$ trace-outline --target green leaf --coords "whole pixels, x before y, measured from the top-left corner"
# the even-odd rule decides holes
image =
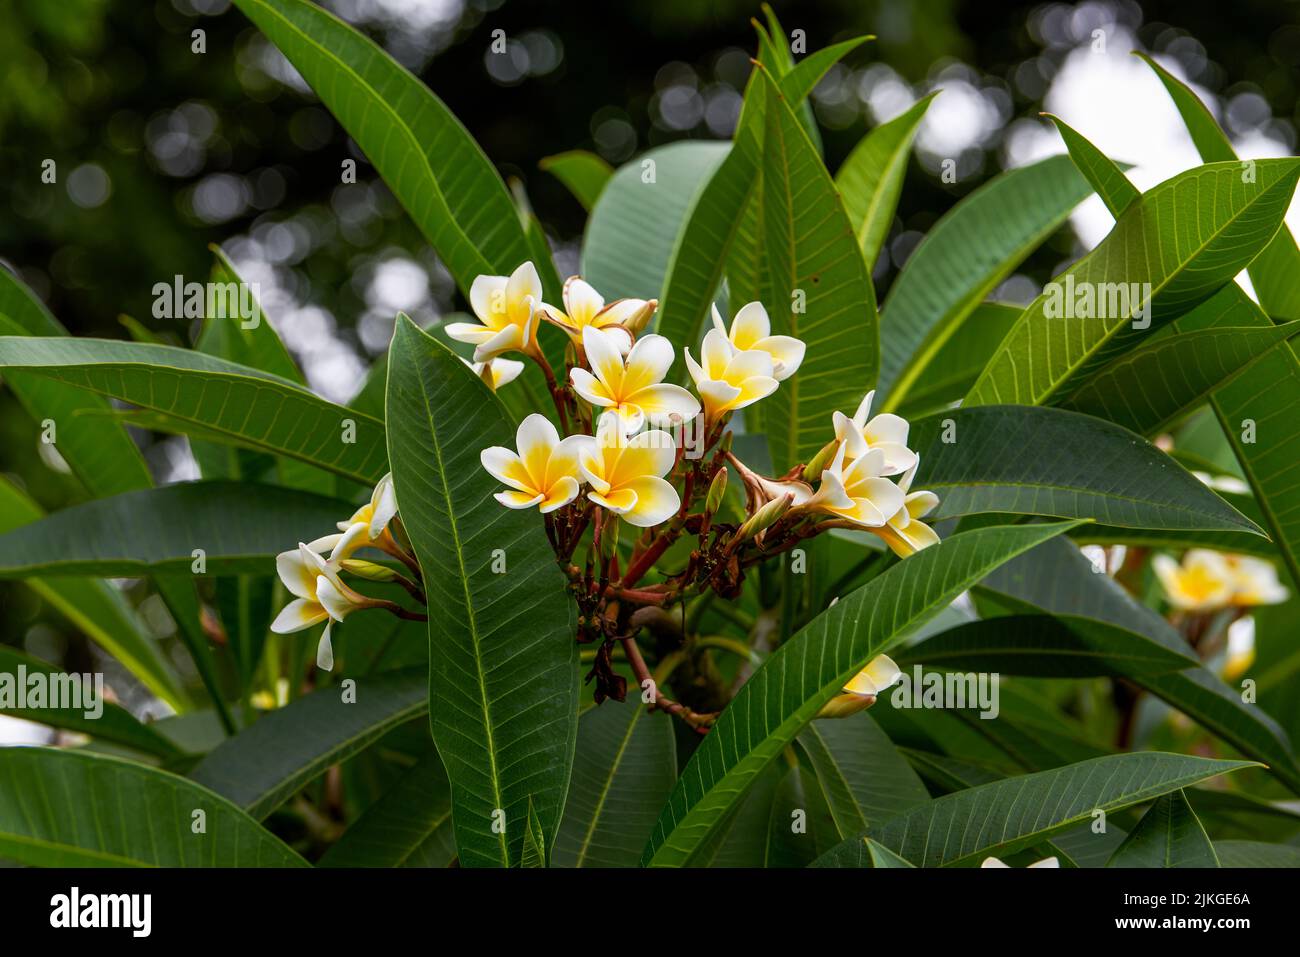
[[[734,246],[754,190],[762,155],[762,116],[765,101],[756,70],[751,73],[745,93],[744,104],[732,147],[690,206],[672,251],[657,319],[657,330],[679,347],[692,346],[700,340],[703,326],[723,274],[729,252]]]
[[[1000,563],[1072,526],[1065,524],[986,528],[960,534],[920,552],[893,567],[830,607],[774,652],[738,692],[684,770],[643,854],[643,864],[666,865],[685,864],[720,822],[757,773],[781,752],[871,658],[886,651]]]
[[[1260,504],[1263,519],[1295,582],[1300,580],[1300,479],[1294,478],[1292,465],[1300,455],[1300,363],[1291,346],[1267,351],[1254,365],[1251,376],[1238,378],[1210,394],[1211,405]],[[1228,283],[1220,292],[1177,322],[1178,329],[1185,331],[1222,325],[1270,327],[1272,322],[1235,283]],[[1194,95],[1156,68],[1194,131],[1194,136],[1205,159],[1231,159],[1228,143]],[[1114,178],[1098,175],[1097,186],[1112,211],[1123,211],[1134,197],[1131,190],[1104,185]],[[1256,261],[1275,253],[1286,259],[1295,245],[1284,227]],[[1249,423],[1268,422],[1270,437],[1268,442],[1243,441]],[[1076,134],[1076,147],[1088,152],[1088,165],[1103,166],[1110,161]],[[1291,283],[1299,263],[1281,267],[1284,283]],[[1270,276],[1277,275],[1277,264],[1269,264]],[[1216,153],[1215,142],[1228,153]]]
[[[816,774],[841,838],[857,833],[873,822],[892,816],[928,799],[928,794],[921,781],[887,736],[867,714],[861,713],[844,719],[813,721],[797,738]]]
[[[553,845],[569,782],[577,728],[577,654],[573,607],[537,514],[503,508],[493,497],[496,483],[482,469],[479,456],[484,447],[516,444],[509,419],[485,385],[452,353],[400,315],[390,352],[386,421],[390,423],[389,447],[399,511],[420,563],[429,600],[429,700],[433,735],[452,784],[454,825],[462,866],[515,865],[522,858],[527,811],[531,799],[548,846]],[[506,556],[508,574],[497,574],[493,568],[498,550]]]
[[[54,666],[4,645],[0,645],[0,713],[113,742],[165,760],[179,758],[182,752],[169,740],[148,725],[141,722],[123,707],[99,697],[92,702],[91,695],[97,695],[89,675],[69,674]],[[31,700],[24,689],[29,688],[28,679],[34,675],[42,676],[43,687],[51,689],[43,694],[40,707],[18,707],[20,699],[27,706]],[[45,694],[54,694],[56,689],[65,689],[81,707],[53,707]],[[72,691],[72,684],[85,689],[80,692]]]
[[[19,369],[163,413],[182,434],[191,424],[251,447],[298,459],[366,484],[374,484],[385,472],[383,423],[320,398],[299,385],[273,375],[184,349],[99,339],[33,338],[0,337],[0,368]]]
[[[1136,342],[1204,302],[1235,276],[1266,244],[1282,220],[1300,174],[1300,160],[1257,160],[1254,181],[1244,184],[1239,163],[1210,164],[1182,173],[1156,186],[1123,212],[1111,233],[1095,249],[1060,276],[1026,310],[966,399],[968,405],[1000,403],[1037,404],[1062,400],[1101,365],[1131,348]],[[1075,291],[1090,291],[1096,301],[1087,318],[1072,315]],[[1138,283],[1136,296],[1127,294]]]
[[[869,836],[917,866],[926,867],[974,865],[989,855],[1004,856],[1034,845],[1091,818],[1097,809],[1110,813],[1227,772],[1251,766],[1250,762],[1222,761],[1158,752],[1141,752],[1100,757],[1061,768],[1005,779],[946,795],[889,820],[852,839],[817,860],[815,867],[867,867],[865,837]]]
[[[678,235],[699,190],[726,158],[729,148],[725,143],[689,141],[658,147],[620,167],[610,179],[593,208],[583,242],[581,268],[583,276],[609,301],[619,298],[659,299]]]
[[[189,701],[177,674],[122,594],[108,583],[92,579],[60,575],[26,579],[25,584],[38,594],[116,659],[154,693],[177,709],[183,708]],[[40,521],[42,513],[38,505],[8,479],[0,475],[0,532],[22,533],[22,529]],[[0,543],[9,537],[0,533]]]
[[[325,687],[270,712],[210,752],[191,770],[190,778],[239,805],[256,818],[263,819],[329,767],[358,752],[396,726],[423,714],[427,707],[424,669],[411,669],[355,679],[355,701],[344,688]],[[349,621],[343,628],[365,626]]]
[[[1185,791],[1180,789],[1157,799],[1109,860],[1108,867],[1139,868],[1215,868],[1220,865],[1214,847],[1188,801]]]
[[[913,423],[910,444],[920,452],[921,464],[913,487],[932,490],[940,496],[936,519],[985,512],[1000,512],[1091,519],[1113,526],[1202,529],[1261,533],[1255,524],[1231,507],[1173,460],[1137,436],[1110,422],[1066,410],[1017,406],[987,406],[944,411]]]
[[[937,92],[925,97],[896,117],[876,127],[862,139],[840,166],[835,178],[835,184],[841,195],[868,269],[876,263],[894,217],[905,174],[913,140],[926,111]]]
[[[935,224],[907,261],[891,287],[882,308],[880,390],[886,394],[885,410],[895,409],[925,376],[927,365],[968,314],[1040,244],[1061,226],[1072,210],[1089,194],[1089,186],[1066,157],[1054,157],[997,175],[959,202]]]
[[[1289,228],[1284,223],[1274,237],[1248,268],[1250,279],[1262,306],[1269,315],[1285,319],[1300,319],[1300,289],[1294,280],[1300,267],[1300,250]],[[1232,161],[1238,159],[1230,141],[1197,95],[1148,56],[1138,53],[1162,82],[1179,112],[1201,157],[1204,162]]]
[[[1144,636],[1181,654],[1187,650],[1186,640],[1150,609],[1138,603],[1108,576],[1094,573],[1090,562],[1068,541],[1050,542],[1001,567],[982,582],[980,588],[1022,602],[1028,611],[1040,610],[1059,615],[1080,615],[1114,624]],[[1133,675],[1132,680],[1240,750],[1244,755],[1264,763],[1290,789],[1300,794],[1300,771],[1286,735],[1280,726],[1256,705],[1243,703],[1241,696],[1203,666],[1161,675]]]
[[[900,656],[900,663],[926,665],[957,671],[986,672],[1035,677],[1057,677],[1068,678],[1166,673],[1200,664],[1191,651],[1170,648],[1124,628],[1081,616],[1018,615],[971,621],[908,647]]]
[[[169,773],[109,757],[81,752],[41,748],[0,748],[0,857],[17,863],[45,867],[306,867],[306,861],[237,807],[207,789]],[[193,826],[198,810],[204,813],[204,828],[197,832]]]
[[[1107,157],[1090,142],[1058,117],[1050,114],[1044,114],[1055,124],[1065,143],[1071,159],[1116,219],[1130,203],[1138,199],[1141,193],[1128,179],[1121,168]]]
[[[457,855],[451,823],[451,791],[445,770],[436,751],[432,751],[414,766],[354,823],[317,863],[321,867],[448,867]]]
[[[990,357],[1019,317],[1023,307],[1007,303],[986,301],[979,304],[957,324],[950,337],[938,349],[897,409],[906,418],[915,418],[959,402],[976,380]]]
[[[373,42],[329,12],[306,0],[236,0],[236,4],[279,48],[353,138],[438,253],[466,295],[478,274],[507,274],[530,257],[530,246],[509,194],[492,164],[456,117],[437,96]],[[559,296],[558,279],[548,258],[536,264],[549,297]]]
[[[854,408],[875,377],[878,363],[877,318],[870,275],[833,182],[790,109],[765,74],[766,95],[762,183],[758,206],[759,234],[762,239],[761,299],[771,319],[773,334],[794,336],[805,343],[808,351],[798,372],[765,401],[764,414],[773,460],[779,470],[810,459],[826,444],[828,425],[836,409]]]
[[[869,857],[870,866],[874,868],[914,868],[911,863],[870,837],[864,839]]]
[[[1254,362],[1274,348],[1286,349],[1285,341],[1300,333],[1300,321],[1278,326],[1265,324],[1242,327],[1218,327],[1196,330],[1158,339],[1114,360],[1089,380],[1062,405],[1067,408],[1110,420],[1141,435],[1154,435],[1203,403],[1207,394],[1233,381],[1236,377],[1254,368]]]
[[[556,837],[551,863],[558,867],[635,867],[660,810],[670,793],[677,776],[676,748],[670,719],[665,715],[649,714],[635,696],[627,702],[607,701],[587,711],[579,721],[573,774],[564,815]]]
[[[536,811],[530,799],[526,819],[526,826],[524,846],[520,866],[524,868],[541,868],[547,866],[547,846],[540,822],[537,817]]]
[[[572,150],[542,158],[538,164],[540,169],[551,174],[560,180],[586,210],[591,212],[614,171],[608,162],[598,155],[582,150]]]
[[[1214,847],[1222,868],[1300,868],[1300,847],[1252,841],[1236,840],[1215,841]]]
[[[73,506],[0,535],[0,577],[24,577],[35,574],[84,574],[108,577],[128,577],[148,572],[190,573],[199,548],[208,573],[270,573],[275,554],[334,531],[335,522],[351,513],[347,503],[277,486],[227,482],[191,482],[126,493]]]

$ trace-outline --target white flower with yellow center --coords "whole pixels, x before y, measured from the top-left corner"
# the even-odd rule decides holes
[[[656,423],[665,424],[673,414],[684,420],[693,418],[700,410],[699,402],[682,387],[662,382],[674,360],[674,350],[668,339],[658,335],[648,335],[639,339],[624,358],[619,351],[616,333],[588,326],[582,332],[584,350],[592,371],[575,367],[569,374],[576,393],[594,406],[617,412],[626,434],[634,432],[649,418]]]
[[[657,307],[656,300],[622,299],[606,304],[603,297],[588,283],[576,275],[566,280],[563,291],[564,312],[549,305],[546,310],[551,319],[568,333],[576,345],[584,348],[583,331],[588,327],[601,329],[613,335],[621,353],[626,354],[631,346],[632,334],[643,328]]]
[[[894,661],[886,655],[879,655],[874,658],[842,688],[842,692],[825,705],[818,714],[817,718],[843,718],[856,713],[874,704],[878,696],[901,679],[902,673]]]
[[[1209,611],[1227,606],[1232,600],[1235,587],[1234,576],[1224,556],[1212,550],[1192,549],[1186,553],[1181,564],[1168,555],[1156,555],[1151,562],[1170,604],[1183,611]]]
[[[832,463],[822,473],[819,500],[812,506],[818,511],[842,518],[874,531],[883,526],[904,507],[905,497],[899,486],[885,477],[885,455],[882,449],[873,449],[845,465],[847,443],[840,446]]]
[[[579,452],[594,441],[588,436],[572,436],[561,440],[555,426],[543,415],[533,412],[522,421],[516,432],[517,452],[497,446],[484,449],[480,455],[483,468],[511,489],[494,494],[497,500],[508,508],[521,509],[537,506],[542,513],[549,513],[573,501],[578,496],[580,479]]]
[[[771,355],[761,351],[736,351],[723,333],[714,328],[706,334],[702,344],[700,362],[696,362],[688,349],[684,352],[688,368],[703,402],[707,421],[711,423],[726,413],[747,407],[774,392],[778,386]]]
[[[855,459],[863,456],[870,450],[880,450],[884,456],[884,475],[896,475],[905,472],[915,464],[918,455],[907,447],[909,425],[905,419],[891,413],[885,413],[869,418],[875,391],[873,390],[864,397],[852,419],[837,410],[833,416],[836,439],[847,446],[848,458]]]
[[[681,503],[677,491],[663,477],[673,468],[676,458],[676,448],[671,434],[660,430],[649,430],[626,438],[616,415],[605,413],[599,420],[596,439],[580,449],[580,466],[583,478],[591,486],[587,498],[637,527],[651,527],[664,522],[678,510]]]
[[[465,365],[470,368],[473,373],[482,380],[495,392],[501,387],[515,380],[522,372],[525,366],[524,362],[500,358],[483,362],[472,362],[462,359]]]
[[[783,381],[793,375],[802,363],[806,348],[805,343],[791,336],[771,335],[769,317],[761,302],[751,302],[738,310],[728,331],[715,305],[712,310],[713,327],[726,338],[737,352],[756,351],[767,353],[772,361],[772,377],[778,381]]]
[[[1233,586],[1232,604],[1242,606],[1270,605],[1285,602],[1289,597],[1289,591],[1280,581],[1275,566],[1267,560],[1241,555],[1228,554],[1223,556],[1231,575]]]
[[[470,288],[470,306],[481,323],[451,323],[446,328],[447,334],[453,339],[475,345],[474,362],[485,362],[508,351],[536,352],[537,318],[534,311],[543,306],[541,281],[532,262],[524,262],[509,277],[484,275],[476,277]]]
[[[336,562],[324,560],[319,551],[336,545],[341,536],[331,535],[277,555],[276,564],[280,579],[295,598],[283,608],[270,627],[273,632],[283,634],[301,631],[323,621],[328,621],[317,648],[317,666],[323,670],[332,670],[334,660],[330,633],[334,621],[341,622],[349,612],[371,606],[373,602],[351,589],[339,579]]]
[[[377,545],[386,534],[388,525],[398,511],[391,473],[382,478],[373,489],[370,501],[362,506],[346,521],[339,522],[337,526],[343,535],[331,553],[331,560],[336,564],[363,547]]]
[[[904,558],[940,541],[938,534],[921,520],[939,505],[938,495],[929,491],[910,492],[911,483],[919,466],[919,455],[917,461],[899,480],[898,488],[904,495],[903,506],[881,527],[873,530],[874,534],[882,538],[899,557]]]

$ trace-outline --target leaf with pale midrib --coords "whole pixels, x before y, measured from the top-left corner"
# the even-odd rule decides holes
[[[1051,770],[1009,778],[943,796],[889,820],[851,839],[817,860],[815,867],[867,867],[865,838],[869,836],[918,867],[973,865],[990,855],[1003,856],[1031,846],[1092,817],[1097,810],[1112,812],[1230,771],[1252,766],[1250,762],[1213,760],[1159,752],[1142,752],[1101,757]]]
[[[19,369],[163,413],[180,434],[191,424],[254,448],[295,458],[366,484],[374,484],[386,472],[383,423],[323,399],[287,379],[185,349],[101,339],[0,337],[0,369]]]
[[[230,801],[186,779],[159,770],[105,756],[76,751],[39,748],[0,748],[0,859],[44,867],[305,867],[307,862]],[[193,828],[196,810],[204,812],[202,831]]]
[[[217,747],[193,768],[189,776],[246,809],[253,817],[264,818],[291,796],[332,765],[357,752],[399,724],[424,714],[427,707],[425,669],[419,668],[355,678],[355,700],[346,700],[342,688],[323,688],[272,711]],[[364,629],[363,619],[357,616],[338,628]]]
[[[914,422],[909,442],[922,456],[913,488],[934,490],[941,500],[934,519],[984,512],[998,512],[1090,519],[1114,526],[1149,528],[1185,528],[1259,533],[1259,529],[1169,457],[1129,431],[1107,421],[1061,409],[1024,406],[986,406],[945,411]]]
[[[1180,789],[1157,799],[1109,860],[1108,867],[1137,868],[1214,868],[1219,866],[1219,861],[1211,842],[1190,804],[1185,791]]]
[[[1048,525],[1001,526],[962,533],[918,553],[886,571],[829,608],[774,652],[737,693],[685,768],[643,854],[642,863],[671,866],[685,864],[714,831],[757,774],[790,743],[832,697],[873,657],[886,651],[1000,563],[1072,527],[1071,522]]]
[[[107,577],[128,577],[147,572],[191,573],[196,549],[201,549],[206,574],[249,572],[255,574],[273,573],[275,554],[336,531],[335,523],[353,509],[348,503],[282,487],[236,482],[191,482],[125,493],[72,506],[0,535],[0,577],[23,577],[34,574],[86,574]]]
[[[428,692],[433,735],[452,784],[454,828],[463,866],[517,865],[522,858],[530,801],[540,823],[544,848],[552,848],[568,787],[577,731],[578,663],[573,606],[536,512],[504,509],[493,496],[498,484],[480,465],[480,450],[493,445],[515,447],[514,429],[491,391],[452,353],[400,315],[391,346],[385,420],[389,423],[389,449],[400,514],[420,563],[429,600],[430,675]],[[507,562],[507,574],[495,572],[499,555]],[[504,811],[504,831],[494,826]]]

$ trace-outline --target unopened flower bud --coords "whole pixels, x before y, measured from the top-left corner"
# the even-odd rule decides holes
[[[803,472],[804,480],[811,483],[819,480],[822,473],[835,455],[839,444],[838,440],[832,440],[818,452],[806,466]]]
[[[716,514],[722,503],[728,483],[728,469],[724,466],[718,470],[711,483],[706,498],[705,513],[710,516]]]
[[[851,679],[843,688],[841,693],[826,703],[818,714],[817,718],[844,718],[870,707],[874,704],[879,696],[902,677],[901,671],[893,660],[885,655],[878,655],[869,662],[866,667]]]
[[[777,522],[788,510],[794,498],[788,494],[772,500],[755,512],[740,528],[736,533],[738,540],[745,541],[762,532]]]
[[[397,573],[388,567],[369,561],[357,559],[346,559],[340,562],[340,567],[345,571],[370,581],[379,582],[390,582],[396,579]]]
[[[652,299],[645,302],[644,306],[623,321],[623,325],[634,335],[639,335],[645,329],[656,310],[658,304],[657,300]]]

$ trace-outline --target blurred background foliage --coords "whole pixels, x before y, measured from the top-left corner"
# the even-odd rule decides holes
[[[208,244],[221,244],[246,280],[258,283],[264,308],[319,393],[346,402],[388,342],[398,309],[427,325],[462,306],[448,274],[359,152],[276,49],[224,0],[0,0],[0,259],[23,277],[75,335],[125,337],[122,315],[135,318],[164,342],[189,345],[195,331],[184,322],[152,317],[153,285],[179,276],[202,281],[212,265]],[[1299,119],[1300,4],[1292,0],[1110,0],[1076,3],[992,3],[981,0],[777,0],[775,10],[788,31],[804,30],[808,51],[866,32],[879,37],[834,68],[812,97],[832,171],[866,132],[932,89],[942,89],[918,138],[896,221],[875,272],[880,295],[925,232],[959,198],[1002,169],[1061,149],[1038,111],[1060,112],[1121,159],[1189,166],[1186,142],[1170,140],[1169,157],[1125,155],[1126,138],[1148,133],[1153,109],[1178,138],[1182,128],[1151,77],[1142,79],[1145,102],[1133,105],[1130,69],[1147,72],[1127,51],[1150,50],[1203,91],[1244,155],[1292,153]],[[650,3],[538,3],[521,0],[323,0],[325,6],[372,36],[446,101],[506,177],[519,180],[549,234],[562,276],[576,270],[585,212],[557,180],[538,169],[541,158],[573,148],[595,151],[615,166],[656,145],[680,139],[726,139],[734,127],[755,41],[749,18],[762,15],[754,0],[656,0]],[[10,395],[0,390],[0,465],[48,510],[77,501],[83,493]],[[79,671],[92,654],[77,633],[18,583],[0,582],[0,639]],[[1109,227],[1103,216],[1075,218],[998,291],[998,298],[1022,302]],[[184,438],[137,434],[160,481],[198,477]],[[357,159],[357,184],[340,183],[341,163]],[[489,52],[494,30],[506,32],[506,54]],[[164,631],[167,615],[146,605],[141,611]],[[56,183],[40,179],[46,160],[55,161]],[[945,159],[955,162],[955,183],[939,176]],[[1107,50],[1096,51],[1096,30],[1104,30]]]

